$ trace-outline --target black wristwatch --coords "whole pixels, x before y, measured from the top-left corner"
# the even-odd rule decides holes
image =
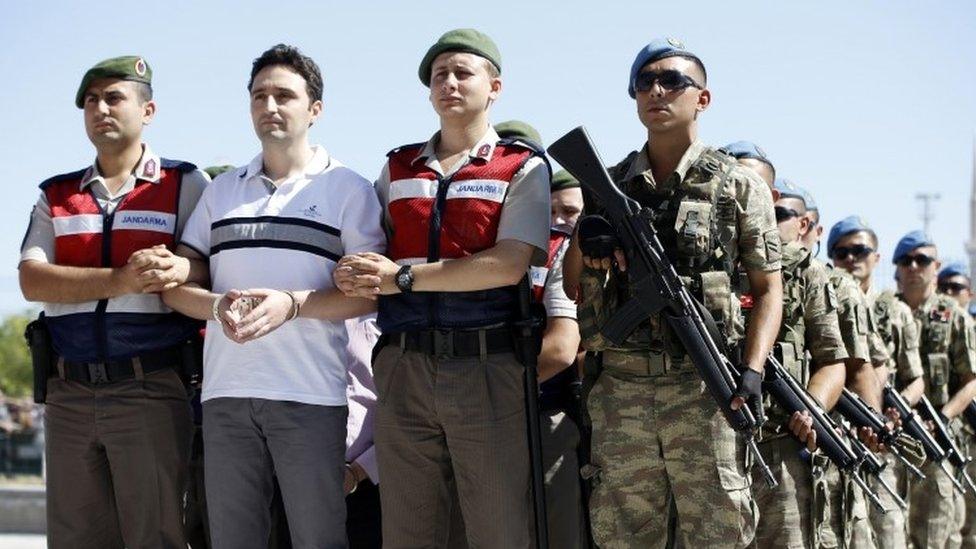
[[[414,277],[411,270],[411,265],[403,265],[398,271],[395,276],[395,283],[398,289],[403,293],[411,292],[414,281]]]

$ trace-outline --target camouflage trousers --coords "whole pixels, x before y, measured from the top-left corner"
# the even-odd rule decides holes
[[[765,440],[759,444],[760,453],[772,472],[778,484],[776,488],[771,488],[758,470],[753,470],[753,491],[760,516],[753,547],[760,549],[806,549],[812,546],[814,531],[814,516],[826,520],[826,509],[814,510],[813,490],[814,486],[813,471],[808,461],[798,458],[802,447],[794,438],[781,436]],[[820,501],[826,503],[826,498],[821,496]]]
[[[864,549],[872,549],[876,547],[867,509],[868,501],[862,489],[831,464],[828,468],[826,476],[829,514],[829,522],[822,531],[818,547],[825,548]]]
[[[705,391],[702,382],[690,366],[659,376],[637,376],[629,374],[604,356],[604,373],[595,383],[588,397],[588,407],[592,422],[592,463],[600,468],[599,479],[592,492],[590,507],[593,534],[596,544],[604,549],[665,547],[668,539],[669,510],[673,502],[678,515],[681,539],[686,547],[743,548],[752,540],[758,517],[745,467],[745,448]],[[638,354],[627,360],[640,359]]]
[[[964,498],[965,504],[965,510],[964,521],[961,531],[961,547],[964,549],[976,549],[976,494],[972,490],[968,490]],[[971,456],[976,455],[976,439],[966,431],[960,437],[964,450]],[[976,479],[976,459],[966,465],[966,470],[971,477]]]
[[[881,549],[901,549],[908,546],[908,510],[902,509],[876,479],[871,478],[867,481],[879,496],[887,511],[883,513],[874,506],[869,506],[868,512],[877,547]],[[893,456],[887,453],[882,455],[886,462],[886,466],[880,475],[897,492],[902,499],[908,502],[908,472],[904,465]]]
[[[960,532],[965,514],[965,500],[954,487],[948,475],[935,463],[928,463],[922,469],[927,478],[912,481],[910,492],[909,530],[912,544],[916,549],[929,548],[935,549],[948,547],[955,548],[961,546],[961,536]]]

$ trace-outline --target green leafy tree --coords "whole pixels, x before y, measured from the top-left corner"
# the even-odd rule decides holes
[[[32,390],[32,368],[30,354],[23,335],[26,326],[33,317],[25,314],[8,315],[0,324],[0,391],[9,396],[25,396],[30,394]]]

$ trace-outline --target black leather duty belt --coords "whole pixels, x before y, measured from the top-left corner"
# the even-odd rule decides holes
[[[136,378],[136,371],[141,369],[143,375],[169,368],[178,368],[181,362],[181,354],[178,347],[174,347],[126,359],[103,362],[76,362],[58,359],[53,376],[94,386],[107,384]]]
[[[514,335],[511,328],[507,327],[466,330],[425,330],[410,332],[392,333],[388,335],[388,344],[399,346],[402,350],[417,352],[443,358],[458,358],[475,357],[500,353],[513,352],[515,348]]]

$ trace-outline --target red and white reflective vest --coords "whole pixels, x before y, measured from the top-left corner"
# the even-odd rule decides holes
[[[564,232],[556,229],[551,229],[549,238],[546,263],[544,267],[532,267],[530,272],[531,274],[530,278],[532,286],[532,294],[533,300],[537,303],[542,303],[547,279],[548,275],[552,268],[557,254],[563,244],[570,236]]]
[[[90,189],[80,187],[85,170],[50,178],[40,185],[49,205],[55,237],[54,248],[54,264],[79,267],[122,267],[134,251],[162,244],[172,249],[175,245],[178,208],[183,174],[196,168],[192,164],[162,159],[159,182],[137,180],[134,189],[124,196],[111,214],[105,213]],[[68,361],[89,362],[122,359],[173,346],[183,341],[193,330],[193,322],[166,307],[158,294],[130,294],[114,298],[77,304],[46,304],[45,316],[56,351]]]
[[[400,264],[422,263],[464,257],[495,246],[503,204],[512,180],[529,159],[541,153],[512,140],[500,140],[489,159],[476,158],[449,177],[443,177],[417,158],[424,144],[410,145],[391,151],[388,162],[390,178],[388,210],[393,228],[387,255]],[[384,333],[411,331],[432,328],[444,329],[488,326],[511,321],[518,313],[515,286],[473,292],[417,292],[380,297],[377,322]]]

